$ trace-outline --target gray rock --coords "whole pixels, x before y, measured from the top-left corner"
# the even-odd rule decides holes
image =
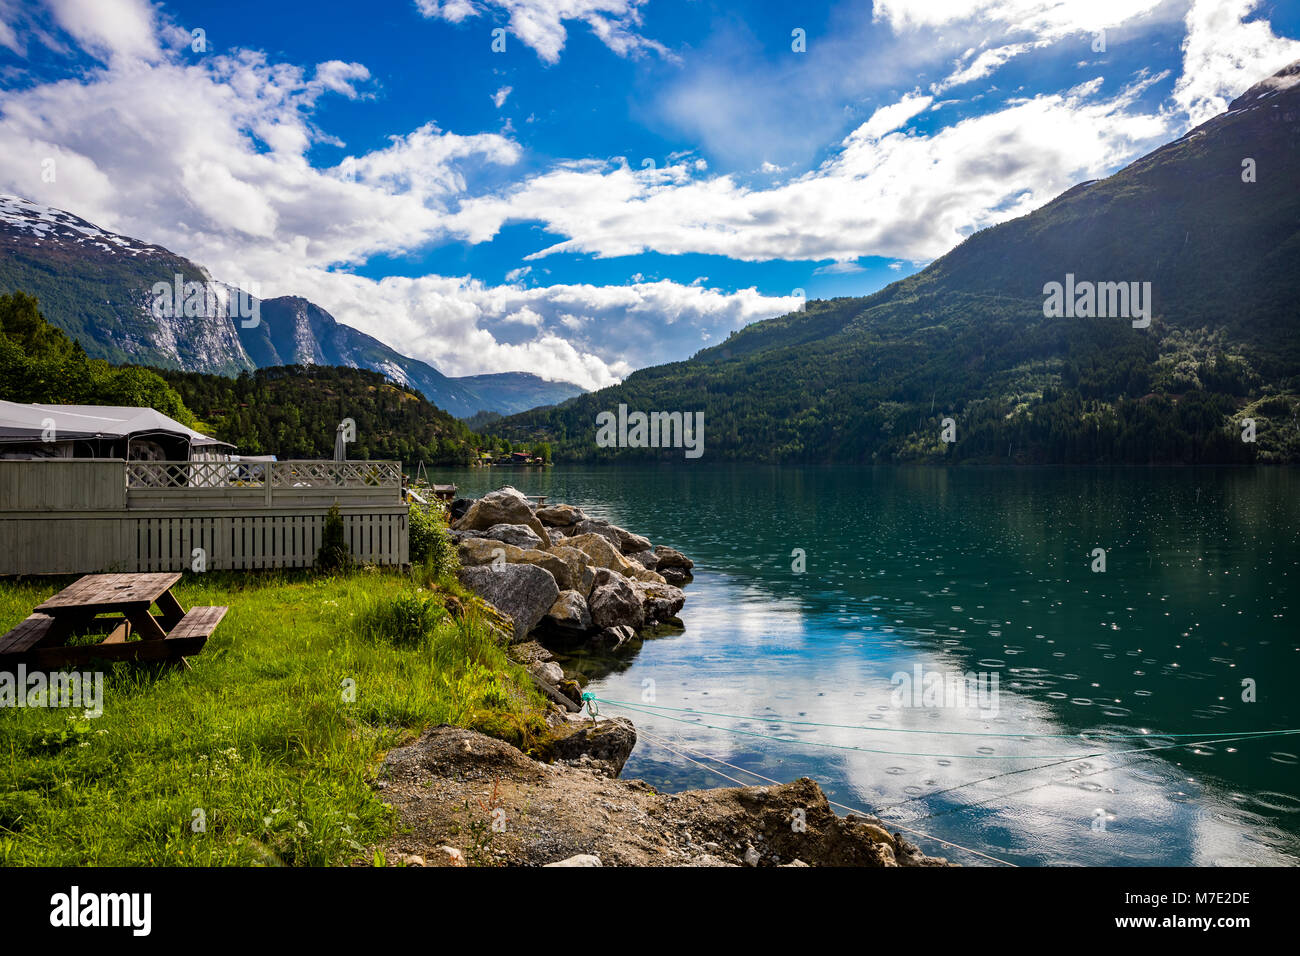
[[[657,571],[665,580],[668,584],[679,587],[688,583],[693,580],[693,575],[689,571],[676,567],[664,568],[660,567]]]
[[[641,629],[645,620],[644,605],[641,596],[627,579],[613,576],[608,583],[594,587],[588,600],[588,604],[593,625],[599,628],[627,625],[635,629]]]
[[[454,525],[456,530],[485,530],[501,524],[512,525],[520,524],[528,526],[539,538],[543,547],[550,547],[550,539],[544,527],[534,515],[528,499],[515,489],[507,487],[489,493],[478,499]]]
[[[566,563],[568,569],[563,582],[557,576],[557,581],[566,589],[577,590],[585,599],[590,593],[595,581],[596,569],[589,565],[590,558],[580,550],[558,544],[553,546],[548,552]]]
[[[618,548],[603,535],[592,532],[584,532],[565,539],[564,546],[579,550],[587,556],[587,563],[596,568],[607,568],[617,572],[621,575],[627,575],[642,568],[622,555]]]
[[[528,564],[507,564],[501,568],[488,565],[462,568],[458,575],[462,584],[512,619],[514,629],[511,643],[523,642],[554,603],[559,594],[559,589],[553,576],[546,569]]]
[[[584,633],[592,628],[592,620],[586,600],[578,590],[563,590],[559,595],[543,619],[543,623],[559,632]]]
[[[635,727],[628,719],[620,717],[599,717],[594,720],[584,714],[567,714],[558,716],[551,729],[555,736],[550,746],[550,756],[555,760],[576,761],[586,758],[616,776],[620,773],[637,740]]]
[[[645,550],[628,554],[629,559],[639,564],[646,570],[654,571],[657,569],[658,557],[653,550],[647,549]]]
[[[621,529],[614,529],[622,532],[622,537],[620,545],[622,552],[626,555],[632,555],[638,553],[651,551],[651,541],[643,536],[624,531]]]
[[[567,528],[585,519],[585,514],[577,507],[565,503],[539,507],[534,514],[543,524],[549,527]]]
[[[694,568],[694,562],[679,551],[668,546],[658,545],[653,549],[658,559],[658,563],[655,569],[661,573],[667,568],[678,568],[688,571]]]
[[[550,867],[598,867],[602,866],[602,862],[598,856],[591,854],[579,854],[563,860],[552,863],[544,864],[543,868]]]
[[[475,530],[474,535],[479,538],[499,541],[510,544],[523,549],[540,549],[543,545],[542,538],[525,524],[498,524],[485,529]]]
[[[573,536],[588,534],[596,534],[606,539],[613,547],[621,552],[621,544],[622,538],[620,534],[622,530],[617,528],[604,519],[585,518],[566,530],[566,534]]]
[[[478,532],[463,532],[457,547],[459,559],[462,566],[472,566],[506,562],[517,563],[524,550],[502,541],[478,537]]]
[[[553,685],[557,685],[564,680],[564,673],[562,668],[557,664],[553,662],[541,662],[533,664],[529,669],[532,673]]]
[[[565,531],[572,535],[591,534],[598,534],[605,538],[624,555],[651,550],[651,543],[647,538],[630,532],[603,519],[585,518]]]
[[[674,618],[684,605],[685,595],[678,587],[668,584],[648,583],[633,581],[631,586],[641,599],[647,624],[653,621],[668,621]]]
[[[549,662],[554,660],[554,655],[537,641],[529,641],[514,645],[510,649],[510,655],[512,659],[526,666],[530,666],[536,663]]]

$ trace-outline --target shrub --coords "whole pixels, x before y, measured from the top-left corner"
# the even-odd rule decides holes
[[[431,579],[439,579],[455,571],[458,563],[455,548],[447,532],[445,507],[439,502],[435,502],[426,507],[413,503],[410,509],[410,560],[412,565],[425,569]]]
[[[357,624],[360,635],[372,641],[382,641],[401,647],[419,646],[426,641],[439,621],[446,616],[446,612],[437,602],[415,594],[407,594],[373,603],[362,611]]]
[[[334,502],[326,517],[322,537],[322,543],[318,551],[315,564],[317,569],[328,572],[346,570],[352,566],[353,560],[346,542],[344,526],[338,503]]]

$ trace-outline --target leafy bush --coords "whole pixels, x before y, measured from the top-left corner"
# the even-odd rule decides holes
[[[414,503],[410,509],[410,560],[412,565],[420,567],[427,571],[430,578],[439,579],[455,572],[458,563],[455,548],[447,532],[446,511],[441,502],[435,501],[426,507]]]
[[[352,566],[353,562],[352,556],[346,542],[344,525],[337,501],[331,507],[326,517],[322,537],[322,542],[317,554],[315,566],[319,570],[328,572],[346,570]]]

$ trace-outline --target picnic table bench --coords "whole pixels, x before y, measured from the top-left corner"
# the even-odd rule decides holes
[[[170,590],[182,575],[178,572],[158,573],[96,574],[84,576],[37,607],[33,614],[0,638],[0,671],[20,663],[53,668],[84,665],[93,660],[163,661],[187,666],[183,658],[199,653],[228,609],[224,607],[195,607],[186,613]],[[107,633],[105,638],[97,644],[67,645],[66,640],[73,635]],[[149,609],[156,604],[160,614],[154,616]],[[100,615],[120,615],[102,621]],[[128,640],[134,632],[140,640]]]

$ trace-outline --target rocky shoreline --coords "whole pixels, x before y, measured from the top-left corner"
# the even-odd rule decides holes
[[[617,779],[637,741],[636,728],[627,718],[581,714],[581,687],[563,672],[550,650],[585,646],[615,651],[652,629],[678,627],[694,563],[682,553],[564,504],[536,507],[518,490],[506,486],[476,500],[458,499],[450,505],[450,533],[461,561],[460,582],[502,614],[502,639],[552,702],[547,712],[548,738],[530,757],[509,744],[462,728],[438,727],[388,754],[375,785],[398,813],[403,827],[383,850],[389,861],[411,865],[588,865],[787,866],[832,865],[887,866],[948,865],[944,859],[931,858],[875,819],[836,816],[818,785],[807,778],[779,786],[711,789],[664,796],[642,781]]]

